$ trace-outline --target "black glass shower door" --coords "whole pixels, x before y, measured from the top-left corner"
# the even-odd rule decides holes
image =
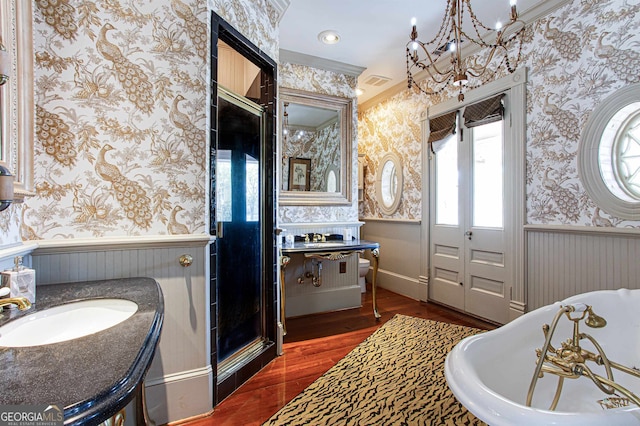
[[[218,381],[223,380],[226,374],[238,368],[247,357],[261,348],[264,334],[264,299],[262,262],[261,201],[261,152],[263,133],[263,111],[260,106],[241,96],[235,94],[218,87],[218,146],[216,162],[216,207],[218,258],[217,264],[218,340]]]

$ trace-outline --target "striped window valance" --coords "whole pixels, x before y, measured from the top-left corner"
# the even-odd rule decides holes
[[[431,144],[438,141],[444,139],[450,135],[455,133],[456,121],[456,117],[457,111],[452,111],[452,112],[437,116],[429,119],[429,128],[430,130],[428,142]]]
[[[504,107],[502,101],[504,94],[501,94],[494,97],[467,106],[464,111],[463,115],[464,121],[464,125],[469,128],[491,123],[502,120],[504,113]]]

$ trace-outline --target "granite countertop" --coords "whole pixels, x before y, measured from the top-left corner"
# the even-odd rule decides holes
[[[317,242],[295,242],[291,245],[283,244],[282,251],[285,254],[300,253],[325,252],[348,251],[372,249],[379,248],[379,243],[366,240],[354,240],[350,241],[336,240],[335,241]]]
[[[16,348],[0,347],[0,374],[1,380],[0,405],[48,404],[64,406],[64,425],[97,424],[111,417],[128,404],[135,395],[153,358],[161,330],[164,312],[163,297],[159,286],[153,278],[127,278],[107,280],[37,286],[36,302],[30,310],[5,309],[0,316],[0,326],[15,318],[62,304],[84,300],[100,298],[118,298],[130,300],[138,304],[138,309],[134,315],[119,324],[97,333],[68,341],[39,346]]]

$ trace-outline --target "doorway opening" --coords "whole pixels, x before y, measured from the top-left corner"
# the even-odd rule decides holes
[[[211,118],[210,233],[217,237],[211,248],[210,288],[211,302],[211,363],[214,374],[213,406],[217,405],[276,356],[276,330],[277,276],[274,228],[275,214],[275,171],[274,167],[276,116],[276,63],[216,14],[212,12],[211,77],[212,81]]]

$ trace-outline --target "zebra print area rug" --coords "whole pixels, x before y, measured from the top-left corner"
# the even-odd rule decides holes
[[[455,398],[446,383],[444,375],[444,363],[447,353],[464,337],[479,333],[479,329],[422,319],[397,314],[268,420],[264,425],[480,425],[484,424],[467,411]]]

